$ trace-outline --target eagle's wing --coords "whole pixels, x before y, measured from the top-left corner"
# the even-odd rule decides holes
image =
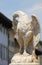
[[[33,43],[34,47],[37,45],[40,39],[40,25],[38,20],[36,16],[34,15],[32,15],[32,22],[31,23],[33,27],[34,36],[33,39]]]

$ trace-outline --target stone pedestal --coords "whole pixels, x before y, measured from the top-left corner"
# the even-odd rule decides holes
[[[10,64],[8,65],[40,65],[39,59],[36,59],[35,56],[29,55],[29,54],[25,52],[21,55],[20,53],[15,54],[12,59]]]
[[[38,63],[12,63],[9,65],[41,65]]]

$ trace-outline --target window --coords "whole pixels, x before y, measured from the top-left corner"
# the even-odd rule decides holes
[[[0,23],[0,30],[2,33],[2,25]]]
[[[5,35],[6,34],[6,30],[5,27],[2,26],[2,31]]]
[[[11,59],[13,55],[11,51],[9,51],[9,58]]]
[[[2,51],[2,46],[0,44],[0,57],[1,59],[2,55],[1,53],[2,53],[1,49]]]
[[[14,42],[12,42],[11,45],[13,48],[15,46]]]
[[[0,31],[5,34],[7,34],[7,32],[6,28],[1,25],[3,24],[0,24]]]
[[[2,45],[2,59],[5,59],[5,49]]]
[[[8,59],[8,49],[2,45],[0,45],[0,58],[6,60]]]
[[[5,48],[5,59],[8,60],[8,50],[9,49]]]
[[[9,62],[10,63],[12,58],[14,54],[13,52],[9,51],[9,60],[8,58]]]
[[[15,43],[14,45],[14,40],[9,40],[9,46],[14,47]]]

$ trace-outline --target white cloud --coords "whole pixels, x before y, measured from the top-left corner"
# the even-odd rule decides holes
[[[42,4],[38,4],[32,7],[33,8],[28,9],[28,13],[29,12],[39,11],[42,10]]]

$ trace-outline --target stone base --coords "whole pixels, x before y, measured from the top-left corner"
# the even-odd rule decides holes
[[[40,63],[38,59],[35,58],[37,57],[27,54],[29,53],[24,52],[22,55],[19,53],[15,54],[12,59],[10,64],[8,65],[40,65]]]
[[[40,65],[40,63],[10,63],[12,64],[8,64],[11,65]]]

